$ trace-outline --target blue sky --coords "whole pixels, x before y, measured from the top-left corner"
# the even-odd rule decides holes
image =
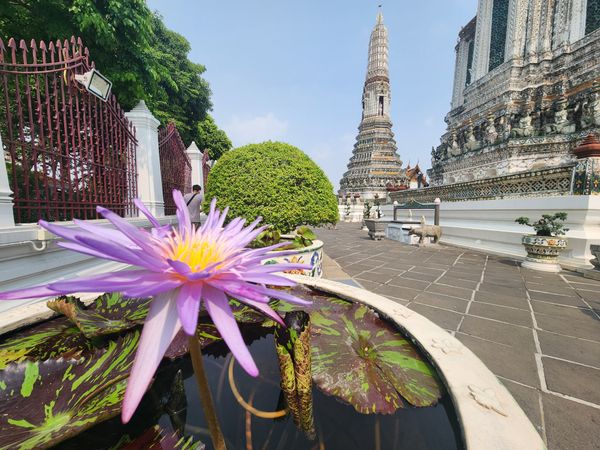
[[[212,113],[218,125],[225,130],[236,146],[272,139],[290,143],[302,149],[321,166],[337,189],[351,155],[361,115],[361,95],[366,72],[369,35],[375,23],[379,1],[353,0],[317,0],[291,1],[258,0],[248,1],[148,0],[149,6],[163,16],[168,27],[186,37],[191,44],[190,59],[206,66],[205,76],[211,87],[214,107]],[[424,0],[412,2],[395,0],[383,4],[384,21],[389,32],[392,117],[399,153],[405,165],[419,161],[422,168],[430,168],[430,152],[445,129],[444,117],[450,104],[456,42],[459,30],[476,14],[477,0]]]

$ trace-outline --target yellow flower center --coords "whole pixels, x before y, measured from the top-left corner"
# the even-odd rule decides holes
[[[195,237],[196,236],[188,236],[184,240],[177,232],[174,235],[168,238],[168,243],[166,251],[166,257],[170,259],[182,262],[188,265],[192,271],[197,272],[204,270],[207,267],[223,261],[222,249],[216,242]]]

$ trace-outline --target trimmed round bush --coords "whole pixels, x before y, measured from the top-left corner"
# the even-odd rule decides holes
[[[301,150],[289,144],[268,141],[263,143],[247,145],[225,153],[216,163],[209,173],[204,207],[207,212],[212,198],[217,198],[217,204],[220,209],[230,206],[229,218],[243,217],[249,222],[259,216],[263,218],[262,224],[269,224],[284,233],[294,230],[297,226],[304,225],[316,226],[327,223],[335,223],[338,219],[338,210],[337,201],[332,185],[322,170]]]

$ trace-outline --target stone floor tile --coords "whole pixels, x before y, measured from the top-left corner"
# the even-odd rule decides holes
[[[385,296],[392,297],[407,300],[412,300],[421,293],[421,291],[405,287],[386,285],[382,285],[372,291]]]
[[[576,282],[568,282],[568,285],[577,290],[584,290],[588,291],[597,292],[600,288],[600,282],[593,280],[589,280],[592,282],[590,283],[587,282],[588,279],[583,279],[586,281]]]
[[[544,432],[540,406],[540,394],[539,390],[519,384],[510,380],[502,378],[500,381],[509,391],[523,410],[529,419],[534,425],[538,431],[538,432],[542,437]]]
[[[600,342],[600,321],[591,318],[584,320],[567,316],[557,317],[549,315],[536,313],[535,316],[538,329],[573,337],[581,338]]]
[[[471,300],[473,290],[437,284],[432,284],[425,290],[428,292],[433,292],[459,298],[466,300]]]
[[[385,284],[394,278],[396,276],[389,273],[380,273],[377,269],[369,271],[365,271],[359,274],[356,278],[365,279],[371,281],[380,283]]]
[[[406,272],[402,276],[406,278],[423,281],[432,282],[438,278],[442,274],[438,272],[432,273],[423,273],[418,271],[418,268],[416,268]]]
[[[477,286],[479,281],[473,281],[460,279],[445,275],[441,278],[437,280],[437,284],[442,284],[450,286],[463,288],[465,289],[474,290]]]
[[[369,291],[373,291],[377,288],[381,286],[381,284],[379,283],[373,282],[368,280],[356,278],[356,281],[367,290]]]
[[[504,322],[531,327],[533,326],[531,315],[531,312],[526,310],[488,304],[477,302],[473,302],[470,306],[468,314],[470,315],[493,319]]]
[[[482,270],[480,270],[477,272],[466,272],[452,268],[451,268],[445,273],[444,277],[447,277],[470,281],[479,282],[481,278]]]
[[[529,291],[529,295],[532,300],[537,300],[551,303],[555,303],[560,305],[581,306],[586,306],[579,296],[575,295],[572,296],[556,295],[550,293],[531,291]]]
[[[388,285],[401,286],[408,287],[414,289],[423,290],[427,288],[430,284],[430,282],[426,281],[417,280],[406,278],[402,275],[395,277],[389,281]]]
[[[498,294],[491,292],[486,292],[476,291],[475,294],[474,299],[476,302],[480,302],[512,307],[522,309],[528,311],[530,310],[528,300],[525,296],[521,297]]]
[[[465,312],[468,305],[468,301],[466,300],[460,299],[453,297],[446,296],[441,294],[433,294],[426,292],[418,295],[413,301],[417,303],[424,304],[454,311],[461,313]]]
[[[472,351],[497,375],[534,387],[540,387],[534,354],[524,349],[519,348],[488,341],[460,332],[454,336]]]
[[[366,265],[358,264],[354,264],[348,265],[344,264],[339,261],[335,261],[342,267],[344,271],[353,276],[372,269],[372,267]]]
[[[393,267],[392,263],[388,263],[383,267],[388,268],[392,267],[394,268],[404,273],[414,268],[414,265],[412,265],[408,263],[404,264],[397,263],[393,263]]]
[[[385,267],[381,267],[375,270],[379,273],[382,273],[389,274],[393,276],[397,276],[405,272],[405,270],[394,267],[390,265],[386,265]]]
[[[594,408],[550,394],[542,393],[544,416],[549,450],[600,450],[600,409]]]
[[[439,326],[447,330],[455,330],[460,322],[460,321],[463,316],[461,314],[424,305],[411,302],[408,306],[409,308],[426,317]]]
[[[361,261],[362,264],[365,264],[375,268],[383,267],[390,262],[381,259],[369,257]]]
[[[449,267],[448,263],[439,264],[431,261],[428,261],[428,262],[424,264],[420,264],[419,267],[420,269],[435,270],[439,270],[443,272],[447,271]]]
[[[573,289],[574,287],[568,282],[559,277],[549,279],[540,279],[542,280],[534,279],[536,280],[528,279],[524,279],[525,284],[532,287],[532,289],[536,289],[536,287],[552,287],[558,289]]]
[[[600,405],[600,369],[591,368],[586,366],[546,357],[542,357],[542,362],[547,386],[548,390],[566,395]]]
[[[534,352],[535,348],[532,330],[527,328],[498,322],[491,320],[470,316],[466,316],[458,331],[495,342],[511,346],[522,351],[527,351]]]
[[[594,342],[555,334],[539,330],[538,329],[537,333],[541,348],[542,354],[556,357],[576,362],[593,366],[600,368],[600,342]]]
[[[501,295],[520,297],[526,297],[526,292],[524,288],[507,287],[494,284],[489,284],[484,281],[478,286],[478,291],[483,292],[488,292]]]
[[[504,274],[500,276],[490,276],[488,271],[486,271],[483,278],[482,283],[488,285],[492,285],[510,288],[521,289],[525,289],[525,285],[524,283],[518,274]]]
[[[586,290],[578,289],[577,292],[579,296],[580,296],[584,299],[590,301],[600,301],[600,289],[596,290]]]
[[[539,313],[549,315],[556,317],[571,317],[576,319],[588,317],[592,317],[592,313],[588,307],[583,303],[579,306],[558,305],[553,303],[548,303],[544,301],[531,300],[532,307],[535,313]]]

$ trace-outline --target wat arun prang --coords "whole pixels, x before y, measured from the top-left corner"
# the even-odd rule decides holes
[[[361,200],[371,200],[376,196],[385,199],[387,192],[386,186],[393,189],[399,186],[406,186],[408,183],[395,143],[390,114],[391,97],[388,64],[388,39],[387,30],[383,23],[383,18],[380,12],[370,38],[367,75],[363,90],[362,101],[362,118],[352,156],[348,164],[348,169],[344,174],[340,182],[340,198],[349,195],[354,197],[359,193]]]

